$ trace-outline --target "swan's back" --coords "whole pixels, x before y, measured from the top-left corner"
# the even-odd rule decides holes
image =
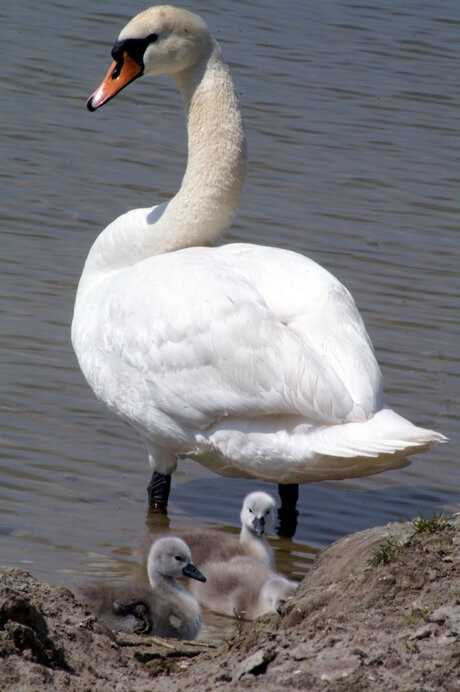
[[[213,611],[230,616],[238,615],[251,620],[265,613],[275,611],[280,600],[291,596],[295,590],[294,583],[277,574],[269,567],[259,560],[246,556],[234,558],[228,561],[210,561],[205,565],[207,581],[205,585],[190,583],[189,588],[200,604]]]
[[[179,530],[174,529],[174,534],[184,540],[190,548],[193,558],[194,564],[201,569],[209,559],[210,554],[214,556],[216,560],[223,561],[235,557],[244,555],[244,552],[237,536],[216,530],[183,529]],[[165,537],[169,534],[163,533],[159,533],[154,535],[148,534],[141,537],[134,551],[134,556],[140,564],[146,564],[148,553],[153,542],[160,537]]]

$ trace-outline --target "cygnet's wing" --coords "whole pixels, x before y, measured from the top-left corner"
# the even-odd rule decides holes
[[[110,628],[116,631],[133,632],[144,629],[145,619],[149,617],[149,607],[151,592],[149,584],[139,581],[116,582],[84,581],[70,585],[76,599],[87,607],[90,611]],[[136,604],[144,605],[143,616],[137,614],[133,608],[119,609],[113,607],[116,603],[126,606]]]

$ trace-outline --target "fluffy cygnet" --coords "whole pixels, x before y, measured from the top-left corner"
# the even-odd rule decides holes
[[[272,496],[262,491],[256,491],[247,495],[244,499],[240,516],[242,525],[239,539],[226,533],[213,530],[187,530],[175,531],[176,534],[186,541],[192,552],[195,564],[201,568],[212,557],[212,561],[229,560],[234,557],[243,556],[253,557],[260,560],[270,567],[274,567],[273,553],[264,536],[265,530],[273,525],[276,503]],[[153,540],[150,534],[141,539],[135,551],[136,558],[142,565],[146,562],[148,551]]]
[[[262,562],[253,558],[241,556],[227,561],[210,561],[206,563],[207,584],[203,585],[189,583],[189,590],[196,597],[200,604],[216,612],[231,616],[234,615],[251,620],[265,613],[277,611],[280,601],[293,597],[298,584],[276,573]]]
[[[165,537],[157,540],[151,545],[147,560],[147,568],[149,584],[138,581],[115,583],[87,582],[73,586],[74,595],[110,628],[118,631],[144,633],[165,637],[172,637],[182,639],[194,639],[199,633],[201,626],[201,611],[197,600],[177,582],[176,578],[184,575],[203,582],[207,580],[193,564],[190,549],[182,539],[175,537]]]

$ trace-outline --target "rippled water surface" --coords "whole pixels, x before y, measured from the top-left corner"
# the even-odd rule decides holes
[[[460,55],[460,4],[454,0],[373,3],[292,1],[283,6],[271,0],[243,2],[188,2],[187,7],[203,15],[221,44],[232,71],[243,108],[250,149],[250,163],[244,195],[229,239],[279,245],[307,254],[334,272],[352,291],[364,317],[385,376],[386,402],[419,425],[436,428],[452,438],[449,444],[433,448],[405,469],[361,480],[306,485],[301,488],[299,523],[294,541],[272,538],[280,568],[299,578],[308,569],[318,549],[345,533],[391,520],[458,508],[460,479],[458,437],[460,156],[458,67]],[[1,439],[0,522],[1,563],[27,567],[35,575],[50,581],[65,581],[83,574],[110,576],[131,573],[130,548],[145,528],[146,488],[150,474],[144,448],[134,433],[99,405],[79,371],[70,342],[70,325],[77,282],[88,250],[99,231],[121,212],[167,199],[179,186],[187,154],[181,98],[167,79],[140,79],[109,105],[91,115],[84,102],[106,73],[112,44],[122,26],[141,6],[123,2],[7,0],[0,8],[3,60],[2,98],[1,313]],[[256,486],[277,492],[267,484],[216,477],[195,464],[185,463],[174,477],[169,516],[169,527],[208,526],[236,532],[241,497]]]

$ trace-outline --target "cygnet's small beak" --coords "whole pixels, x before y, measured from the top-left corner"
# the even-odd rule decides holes
[[[260,536],[264,534],[265,528],[265,521],[264,517],[255,517],[252,524],[254,533],[258,536]]]
[[[182,571],[184,575],[202,582],[206,582],[206,578],[196,567],[193,563],[190,563],[184,567]]]
[[[113,61],[109,70],[106,76],[100,85],[93,93],[87,101],[87,106],[90,111],[94,111],[111,99],[122,89],[138,77],[142,75],[143,70],[143,66],[138,64],[125,50],[122,57],[117,61]]]

